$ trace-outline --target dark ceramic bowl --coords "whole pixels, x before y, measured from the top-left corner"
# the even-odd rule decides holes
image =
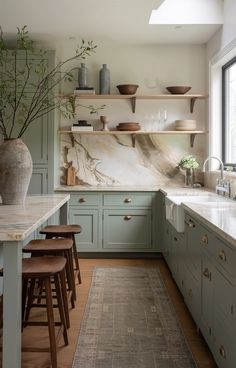
[[[136,93],[138,87],[139,87],[138,85],[130,84],[122,84],[124,85],[120,85],[116,86],[118,89],[120,93],[120,94],[129,95],[129,94],[131,95]]]
[[[172,94],[184,94],[189,91],[192,87],[188,86],[173,86],[169,87],[166,87],[167,90]]]

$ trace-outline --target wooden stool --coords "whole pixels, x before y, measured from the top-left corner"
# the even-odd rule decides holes
[[[66,293],[65,272],[66,259],[60,256],[56,257],[47,257],[38,257],[26,258],[22,260],[22,326],[25,327],[28,325],[35,326],[48,326],[49,337],[50,345],[49,349],[34,347],[21,348],[23,352],[46,352],[50,351],[52,368],[57,368],[57,342],[58,342],[62,332],[63,332],[64,341],[65,345],[68,345],[68,339],[65,315],[65,305],[67,305],[67,301],[65,302]],[[30,309],[37,306],[42,307],[42,305],[33,304],[35,296],[34,293],[35,286],[37,281],[42,282],[45,289],[46,302],[45,306],[47,311],[47,321],[29,321],[28,318]],[[51,278],[54,279],[56,295],[58,306],[60,319],[59,323],[54,321],[53,300],[51,285]],[[55,330],[55,326],[60,326],[59,332],[56,338]],[[1,270],[0,275],[3,275],[3,270]]]
[[[72,249],[73,243],[72,239],[61,238],[59,239],[39,239],[30,241],[27,245],[23,247],[22,251],[25,253],[31,253],[32,256],[47,256],[49,255],[60,256],[60,255],[65,257],[67,261],[66,264],[66,274],[68,286],[68,290],[70,291],[69,296],[71,303],[72,308],[76,307],[75,306],[76,294],[75,280],[73,266],[73,260]],[[67,327],[70,327],[69,319],[67,322]]]
[[[50,225],[41,229],[40,233],[45,235],[47,239],[58,238],[62,237],[67,238],[69,238],[73,240],[73,249],[75,264],[75,269],[77,270],[78,274],[78,280],[80,285],[81,283],[81,275],[80,271],[78,255],[76,247],[75,234],[77,234],[81,232],[81,226],[79,225]]]

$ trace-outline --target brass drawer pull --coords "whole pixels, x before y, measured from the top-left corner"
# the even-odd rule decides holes
[[[207,278],[211,280],[211,274],[209,270],[207,269],[209,268],[205,268],[204,272],[203,270],[203,275]]]
[[[124,215],[124,220],[130,220],[132,217],[133,216],[127,215],[125,217]]]
[[[208,244],[208,237],[206,234],[202,236],[201,240],[203,244]]]
[[[221,260],[226,262],[226,255],[224,251],[225,250],[221,250],[218,255],[218,256]]]
[[[87,200],[86,199],[82,197],[81,199],[80,197],[78,202],[81,203],[85,203]]]
[[[185,223],[187,224],[189,228],[194,228],[195,226],[194,222],[190,220],[187,222]]]
[[[225,358],[226,358],[226,353],[223,345],[222,344],[219,348],[219,352],[222,357]]]
[[[132,201],[132,199],[131,198],[127,198],[123,201],[126,203],[131,203]]]

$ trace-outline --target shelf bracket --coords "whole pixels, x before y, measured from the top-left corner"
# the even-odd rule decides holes
[[[194,107],[197,97],[194,97],[190,99],[190,112],[193,113]]]
[[[131,134],[132,143],[132,147],[135,148],[135,146],[136,134]]]
[[[131,97],[131,102],[132,112],[135,113],[136,105],[136,97]]]
[[[192,133],[191,135],[190,133],[190,147],[194,147],[194,142],[196,135],[196,133]]]

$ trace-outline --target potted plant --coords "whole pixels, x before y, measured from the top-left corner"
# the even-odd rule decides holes
[[[194,170],[198,168],[199,166],[199,164],[194,156],[190,155],[186,156],[184,156],[180,161],[177,166],[177,168],[181,168],[181,169],[185,170],[185,185],[188,186],[193,186],[194,182]]]
[[[32,163],[31,156],[27,148],[22,141],[21,138],[29,127],[39,118],[58,108],[66,117],[71,118],[75,116],[75,100],[73,97],[69,98],[62,98],[58,95],[57,91],[61,83],[74,80],[73,74],[74,68],[69,67],[72,61],[79,59],[84,59],[96,50],[96,45],[91,41],[82,41],[72,56],[63,61],[56,63],[52,69],[49,71],[46,64],[45,51],[36,46],[34,41],[30,38],[26,25],[22,28],[17,28],[15,44],[14,49],[9,49],[7,43],[4,38],[2,29],[0,27],[0,133],[4,140],[0,147],[0,192],[3,204],[17,204],[24,203],[32,172]],[[98,111],[92,106],[83,106],[90,110],[90,114]],[[68,66],[69,70],[64,71]]]

